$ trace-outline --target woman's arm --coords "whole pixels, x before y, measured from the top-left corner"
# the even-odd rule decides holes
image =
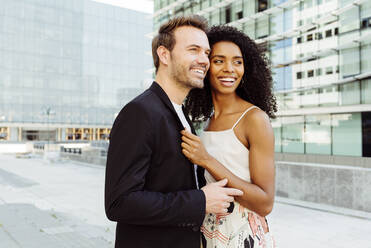
[[[241,205],[257,213],[262,216],[265,216],[271,212],[273,205],[275,188],[274,149],[274,138],[273,131],[270,124],[268,116],[262,111],[255,111],[249,115],[249,119],[244,120],[244,132],[250,145],[249,154],[249,165],[251,184],[234,174],[212,156],[208,154],[201,141],[200,138],[186,131],[182,131],[182,146],[184,155],[188,157],[192,162],[201,166],[208,170],[211,175],[218,181],[224,178],[228,178],[228,187],[240,189],[245,193],[241,196],[235,198]]]

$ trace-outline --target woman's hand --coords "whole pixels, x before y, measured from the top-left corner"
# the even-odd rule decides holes
[[[181,131],[182,136],[182,140],[183,142],[181,143],[182,149],[183,154],[193,163],[203,167],[205,168],[207,164],[207,161],[211,159],[211,157],[206,150],[199,137],[185,130]]]

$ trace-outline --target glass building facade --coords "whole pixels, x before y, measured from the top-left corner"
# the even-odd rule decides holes
[[[226,24],[234,26],[246,33],[262,47],[271,61],[275,92],[279,107],[278,117],[272,121],[276,140],[275,150],[279,153],[310,154],[341,156],[371,157],[371,1],[365,0],[194,0],[190,1],[178,0],[154,0],[154,30],[158,30],[159,26],[171,17],[180,15],[197,14],[204,16],[211,25]]]
[[[151,72],[145,73],[152,64],[152,58],[148,53],[151,49],[149,39],[144,36],[153,30],[152,19],[144,13],[86,0],[0,0],[0,140],[18,141],[51,139],[55,140],[106,139],[116,114],[126,103],[142,91],[146,81],[152,78]]]

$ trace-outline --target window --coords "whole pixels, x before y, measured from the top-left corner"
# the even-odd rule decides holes
[[[10,132],[8,127],[0,127],[0,140],[9,140],[9,136]]]
[[[267,0],[258,0],[258,12],[261,12],[267,9],[268,5],[268,4]]]
[[[231,8],[229,7],[225,9],[225,18],[226,18],[225,22],[227,23],[231,22]]]
[[[339,32],[342,33],[360,29],[361,22],[359,21],[362,19],[356,18],[359,14],[359,7],[353,7],[343,12],[339,15]]]
[[[336,85],[334,86],[329,86],[322,89],[322,92],[319,93],[319,102],[320,106],[337,106],[339,102],[339,97],[338,86]]]
[[[311,154],[324,154],[331,155],[331,115],[309,115],[305,117],[306,124],[305,127],[304,140],[306,144],[306,153]]]
[[[358,82],[345,83],[347,84],[340,85],[340,98],[339,105],[343,105],[360,104],[361,100],[360,87],[360,82],[356,81]]]
[[[330,29],[331,30],[326,30],[325,35],[326,39],[327,38],[332,36],[332,30]]]
[[[303,26],[303,20],[298,20],[297,23],[297,27],[301,26],[302,24]]]
[[[313,39],[313,34],[308,34],[307,37],[307,41],[312,41]]]
[[[340,49],[340,59],[339,63],[341,67],[341,75],[344,79],[346,77],[350,77],[359,74],[361,71],[361,58],[359,50],[359,47],[356,47],[352,48]],[[362,56],[362,58],[364,57],[367,59],[366,55],[365,53],[366,56]],[[362,55],[364,54],[364,51],[362,51]],[[364,64],[362,64],[363,68]]]
[[[308,73],[308,78],[311,77],[315,76],[314,75],[314,70],[308,70],[307,75]]]
[[[371,79],[365,79],[367,80],[362,80],[361,85],[361,95],[362,103],[365,104],[370,104],[371,102]]]
[[[313,6],[313,4],[312,0],[305,0],[305,2],[304,0],[305,8],[309,8]]]
[[[296,75],[297,75],[297,79],[301,79],[303,75],[303,73],[301,72],[297,72]]]
[[[240,11],[238,12],[237,13],[237,19],[242,19],[243,17],[243,13],[244,12]]]
[[[317,68],[316,71],[316,76],[321,76],[322,74],[322,68]]]
[[[317,40],[321,40],[323,37],[321,32],[317,32],[316,34],[315,32],[315,39]]]
[[[367,28],[368,24],[368,20],[367,19],[363,19],[361,23],[361,28]]]
[[[337,64],[335,73],[339,73],[339,64],[338,66]]]
[[[332,115],[332,126],[333,148],[333,155],[361,156],[362,156],[362,122],[360,113],[356,113],[352,114],[340,114]]]
[[[297,39],[297,43],[302,43],[302,37],[298,37]]]
[[[325,72],[326,70],[326,75],[334,74],[333,73],[333,69],[330,65],[330,67],[326,67]]]
[[[300,12],[301,11],[304,9],[304,3],[302,0],[299,4],[299,8],[298,6]]]
[[[361,66],[362,72],[366,72],[371,71],[371,43],[362,44],[361,49],[361,55],[362,53],[361,60]]]
[[[284,109],[298,109],[300,106],[301,99],[297,92],[293,92],[289,93],[285,93],[283,96]]]
[[[275,142],[275,152],[282,152],[281,147],[282,146],[281,141],[281,122],[279,118],[275,118],[277,119],[272,120],[272,127],[274,132]]]
[[[339,28],[337,26],[334,30],[334,35],[338,35]]]
[[[361,27],[362,29],[365,28],[371,27],[371,17],[366,18],[362,19],[361,23]]]
[[[269,34],[269,19],[267,15],[266,15],[261,18],[258,19],[256,23],[256,36],[258,39],[267,37]]]
[[[304,153],[304,144],[303,140],[304,126],[304,117],[302,116],[295,116],[291,117],[283,117],[282,120],[282,152],[299,153]]]

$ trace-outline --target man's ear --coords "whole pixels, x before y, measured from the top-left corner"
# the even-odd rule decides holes
[[[170,60],[170,52],[167,48],[163,46],[159,46],[156,51],[159,58],[160,63],[165,64],[163,65],[168,65]]]

